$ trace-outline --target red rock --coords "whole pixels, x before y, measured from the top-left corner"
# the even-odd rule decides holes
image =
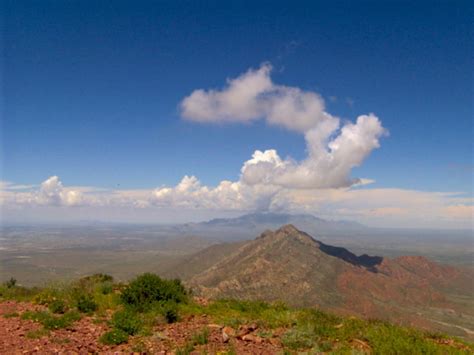
[[[257,344],[261,344],[263,341],[264,340],[260,337],[252,334],[247,334],[242,337],[242,340],[255,343]]]
[[[222,338],[224,342],[225,343],[229,341],[231,337],[234,337],[235,335],[235,331],[233,328],[229,327],[224,327],[222,330]]]

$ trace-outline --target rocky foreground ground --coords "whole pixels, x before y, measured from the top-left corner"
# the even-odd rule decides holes
[[[39,323],[22,318],[22,314],[28,312],[44,311],[45,307],[27,302],[3,301],[0,305],[0,354],[125,354],[135,353],[158,354],[284,354],[293,353],[283,346],[282,339],[288,330],[284,327],[269,330],[255,322],[234,327],[217,324],[206,314],[188,315],[175,323],[157,325],[150,334],[131,337],[127,343],[118,345],[105,345],[100,342],[100,337],[110,329],[108,323],[93,316],[85,316],[66,328],[46,331]],[[469,354],[473,350],[467,345],[452,339],[440,337],[431,339],[439,350],[439,354]],[[368,342],[357,338],[352,338],[349,343],[350,353],[365,354],[377,353]],[[342,323],[335,326],[339,329],[345,326]],[[332,343],[332,350],[337,349],[337,344]],[[198,336],[205,331],[205,339]],[[315,353],[327,353],[322,350]]]
[[[53,330],[48,333],[43,332],[41,325],[33,321],[21,319],[21,314],[27,311],[36,311],[44,309],[44,307],[24,302],[7,301],[0,304],[0,354],[7,354],[45,354],[72,353],[87,354],[104,353],[108,354],[123,353],[154,353],[158,354],[195,353],[225,354],[229,353],[248,354],[274,354],[283,351],[277,332],[270,338],[264,338],[256,334],[262,330],[255,325],[244,326],[236,329],[215,324],[205,315],[197,316],[189,316],[179,322],[157,326],[152,335],[145,338],[139,337],[130,340],[128,344],[113,346],[104,345],[99,342],[99,337],[109,329],[105,323],[99,323],[92,317],[85,316],[71,326],[64,329]],[[186,348],[193,336],[208,328],[208,335],[207,344],[195,344],[192,351]]]

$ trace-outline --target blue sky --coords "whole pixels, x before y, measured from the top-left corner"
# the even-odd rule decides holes
[[[370,189],[392,188],[430,192],[462,192],[465,198],[472,197],[473,174],[472,73],[472,4],[468,1],[359,1],[258,2],[102,1],[4,1],[2,156],[1,179],[11,184],[38,185],[52,176],[59,176],[64,185],[134,190],[177,185],[184,175],[196,176],[204,186],[216,186],[223,180],[238,181],[243,163],[257,150],[275,149],[283,159],[289,156],[298,161],[306,158],[306,143],[301,133],[257,119],[245,124],[215,122],[209,124],[183,119],[179,104],[195,90],[224,89],[227,79],[236,78],[268,61],[272,65],[271,78],[273,83],[317,93],[324,99],[326,112],[353,123],[359,115],[374,113],[390,134],[380,138],[380,147],[370,152],[360,166],[351,170],[350,176],[375,180]],[[461,203],[472,205],[472,200]]]

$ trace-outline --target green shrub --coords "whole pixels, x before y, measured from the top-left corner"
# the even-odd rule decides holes
[[[105,295],[109,294],[113,292],[113,283],[109,281],[107,281],[99,284],[97,288],[99,293]]]
[[[98,307],[96,312],[104,315],[107,310],[113,310],[117,308],[120,304],[120,295],[113,293],[108,294],[96,293],[94,296],[94,300],[97,304]]]
[[[179,280],[165,280],[154,274],[146,273],[139,276],[131,282],[123,291],[121,295],[121,299],[124,304],[135,308],[140,311],[144,311],[150,309],[151,305],[157,302],[167,302],[172,301],[176,303],[185,302],[187,299],[187,294],[185,289]]]
[[[179,317],[177,304],[174,302],[168,302],[164,304],[162,309],[163,315],[168,323],[173,323],[178,321]]]
[[[110,331],[105,333],[101,336],[99,340],[102,344],[111,345],[118,345],[123,343],[127,343],[129,335],[125,332],[119,329],[114,329]]]
[[[61,314],[65,313],[66,309],[66,304],[63,300],[55,299],[57,300],[53,300],[48,306],[49,309],[52,313]]]
[[[78,297],[76,306],[78,310],[83,313],[91,313],[97,310],[98,307],[92,295],[87,294],[83,294]]]
[[[113,277],[109,275],[100,273],[97,273],[92,275],[80,278],[80,279],[73,284],[73,286],[85,292],[89,293],[93,291],[96,286],[101,284],[104,283],[113,283]]]
[[[4,285],[8,288],[12,288],[16,286],[17,280],[15,278],[11,277],[8,281],[4,282]]]
[[[99,289],[99,294],[102,284],[106,284],[110,285],[105,287],[110,289],[113,284],[113,277],[109,275],[105,274],[97,273],[99,274],[94,274],[89,276],[83,277],[71,284],[71,288],[72,292],[74,298],[78,298],[81,294],[91,294],[96,293]]]
[[[143,323],[138,314],[129,309],[118,311],[113,315],[111,322],[112,326],[116,329],[118,329],[130,335],[134,335],[138,333],[142,327]]]

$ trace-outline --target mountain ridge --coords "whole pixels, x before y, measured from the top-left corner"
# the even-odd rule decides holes
[[[411,256],[399,257],[394,259],[365,255],[358,256],[344,248],[328,245],[291,225],[286,225],[274,231],[265,231],[255,239],[241,244],[217,261],[214,265],[191,276],[187,281],[197,294],[210,298],[258,299],[268,301],[283,301],[294,306],[315,306],[345,314],[352,314],[367,317],[383,318],[438,329],[440,324],[435,325],[436,320],[455,325],[457,314],[463,314],[463,325],[467,329],[474,329],[474,315],[472,311],[466,313],[466,308],[452,296],[451,292],[459,292],[462,297],[468,297],[472,290],[468,282],[472,276],[452,267],[435,263],[423,257]],[[434,317],[435,321],[429,319]]]
[[[357,222],[342,220],[328,220],[309,214],[294,214],[270,212],[255,212],[246,214],[233,218],[216,218],[197,224],[214,225],[240,225],[244,223],[248,226],[250,224],[266,223],[271,224],[283,225],[294,224],[291,220],[297,220],[323,224],[337,226],[341,228],[345,226],[346,227],[368,228],[368,227]]]

